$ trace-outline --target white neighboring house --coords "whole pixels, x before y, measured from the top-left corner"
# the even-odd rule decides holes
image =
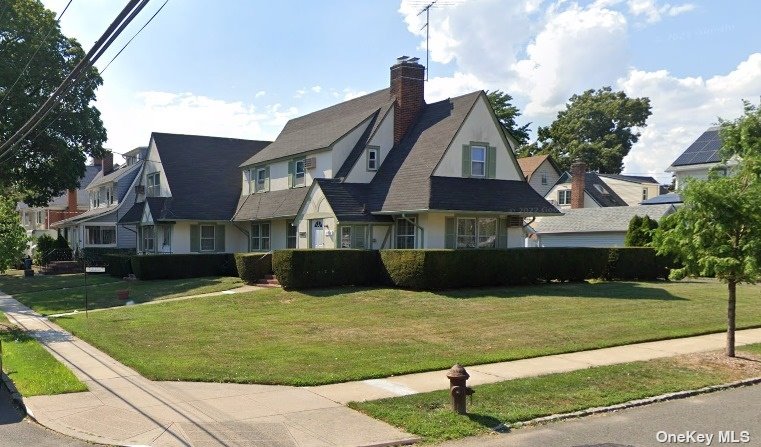
[[[625,206],[596,208],[584,208],[564,210],[562,216],[549,218],[539,217],[529,226],[533,232],[527,239],[526,245],[530,247],[623,247],[625,237],[629,223],[634,216],[648,216],[652,219],[660,221],[663,217],[675,211],[675,207],[670,204],[654,205]]]
[[[134,248],[136,243],[135,228],[117,228],[117,221],[135,200],[134,184],[143,164],[142,155],[146,148],[140,147],[124,154],[126,161],[123,165],[114,167],[112,153],[108,152],[102,160],[96,160],[96,164],[101,164],[101,169],[86,188],[90,209],[79,215],[56,222],[52,227],[60,230],[75,252],[85,248],[107,248],[111,249]]]
[[[558,181],[562,173],[553,159],[550,155],[535,155],[537,156],[523,157],[517,159],[523,174],[528,182],[536,192],[543,196],[549,192]]]
[[[424,103],[424,67],[412,59],[401,58],[390,70],[390,87],[289,121],[274,142],[241,164],[243,187],[233,221],[249,234],[249,251],[262,251],[287,248],[460,248],[521,247],[524,239],[523,217],[555,215],[559,212],[529,186],[517,163],[508,137],[497,120],[484,92],[479,91],[430,104]]]

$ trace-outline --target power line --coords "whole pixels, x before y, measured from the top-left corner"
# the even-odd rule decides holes
[[[6,90],[2,100],[0,100],[0,108],[6,100],[10,95],[10,93],[24,75],[28,69],[30,65],[43,45],[47,40],[50,35],[55,28],[56,27],[51,27],[43,38],[39,43],[37,47],[25,66],[9,89]],[[60,22],[60,20],[71,4],[73,0],[69,0],[69,1],[56,20],[56,22]],[[9,4],[9,12],[11,7]]]
[[[0,161],[9,154],[14,147],[33,131],[50,112],[53,107],[61,102],[62,97],[71,90],[82,77],[93,65],[114,40],[150,0],[130,0],[125,7],[102,35],[96,42],[91,49],[59,86],[22,127],[0,146]]]

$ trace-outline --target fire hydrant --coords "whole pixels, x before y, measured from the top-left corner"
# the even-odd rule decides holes
[[[465,368],[458,364],[456,364],[448,371],[447,376],[450,381],[450,393],[453,411],[459,414],[466,414],[466,398],[476,392],[474,390],[466,385],[466,380],[470,377]]]

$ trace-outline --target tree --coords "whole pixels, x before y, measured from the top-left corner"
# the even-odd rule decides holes
[[[106,132],[97,109],[90,104],[95,100],[95,89],[103,83],[96,69],[92,67],[41,125],[14,149],[9,158],[4,157],[0,163],[0,194],[8,195],[13,191],[18,192],[22,201],[34,206],[44,206],[50,199],[59,195],[69,188],[76,188],[79,180],[84,175],[86,156],[103,156],[102,144],[106,139]],[[45,8],[38,0],[4,0],[0,4],[0,97],[0,141],[5,141],[17,131],[58,86],[85,54],[78,42],[63,35],[53,13]]]
[[[493,109],[498,120],[507,132],[516,139],[520,146],[526,145],[529,140],[529,129],[530,123],[520,127],[516,123],[515,119],[521,115],[520,110],[509,102],[513,99],[509,94],[498,90],[487,91],[487,97]]]
[[[706,180],[689,179],[682,193],[684,204],[678,211],[667,217],[654,239],[654,245],[661,254],[675,255],[683,267],[672,270],[671,275],[675,280],[688,276],[714,276],[727,284],[728,303],[727,308],[727,337],[726,356],[735,357],[736,286],[741,283],[754,283],[761,278],[761,176],[761,110],[746,102],[745,115],[732,122],[722,121],[721,135],[723,143],[722,154],[725,161],[735,155],[741,157],[737,170],[732,176],[724,177],[714,173]]]
[[[653,233],[659,226],[657,221],[646,215],[644,217],[634,216],[631,220],[627,232],[625,236],[624,245],[628,247],[644,247],[649,246],[652,241]]]
[[[537,132],[538,140],[527,149],[531,155],[542,154],[551,154],[562,170],[569,170],[571,163],[578,159],[586,163],[589,169],[605,173],[620,173],[623,167],[623,159],[638,140],[640,134],[634,128],[646,127],[646,120],[651,115],[650,98],[630,98],[623,92],[613,92],[609,86],[596,90],[589,89],[580,95],[573,95],[565,109],[559,112],[555,121],[549,127],[539,127]]]
[[[16,205],[16,201],[10,196],[0,196],[0,273],[4,273],[9,268],[19,263],[27,246],[28,238],[24,229],[20,224],[19,216],[15,209]]]

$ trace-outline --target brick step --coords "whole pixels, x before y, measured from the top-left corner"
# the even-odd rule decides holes
[[[266,275],[265,274],[264,279],[269,280],[276,280],[276,276],[274,275]]]
[[[280,283],[274,275],[265,275],[264,279],[261,279],[257,281],[257,285],[264,287],[280,287]]]

